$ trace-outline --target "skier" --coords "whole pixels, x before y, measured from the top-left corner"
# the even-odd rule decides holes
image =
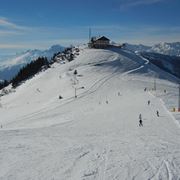
[[[143,126],[142,117],[141,113],[140,115],[139,113],[139,126]]]
[[[142,116],[143,115],[139,114],[139,120],[142,120]]]
[[[139,121],[139,126],[143,126],[143,123],[141,118]]]
[[[39,92],[41,92],[39,88],[35,89]]]
[[[144,90],[145,91],[148,89],[145,87]]]
[[[64,98],[60,95],[59,94],[59,99],[63,99]]]
[[[159,117],[159,111],[158,110],[156,111],[157,117]]]
[[[74,69],[74,73],[72,74],[77,75],[78,74],[76,69],[75,71]]]
[[[150,100],[148,100],[148,105],[150,105]]]

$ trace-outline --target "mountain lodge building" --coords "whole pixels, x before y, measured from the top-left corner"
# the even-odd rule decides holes
[[[102,36],[100,37],[96,38],[98,37],[92,37],[88,45],[90,48],[107,48],[110,44],[110,39],[106,38],[108,37]]]

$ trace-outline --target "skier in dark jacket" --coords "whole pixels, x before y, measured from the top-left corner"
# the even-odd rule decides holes
[[[157,117],[159,117],[159,111],[158,110],[156,111]]]
[[[139,126],[143,126],[142,117],[141,113],[140,115],[139,113]]]
[[[141,118],[139,121],[139,126],[143,126],[143,123]]]
[[[143,115],[139,114],[139,120],[142,120],[142,116]]]

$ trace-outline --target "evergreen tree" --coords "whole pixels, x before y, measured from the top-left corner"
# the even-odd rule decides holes
[[[0,90],[9,85],[9,83],[6,79],[5,81],[0,82]]]
[[[17,87],[21,82],[26,80],[30,78],[43,69],[47,69],[49,66],[50,68],[49,63],[46,57],[40,57],[36,60],[31,62],[22,68],[20,70],[17,74],[11,81],[13,87]]]

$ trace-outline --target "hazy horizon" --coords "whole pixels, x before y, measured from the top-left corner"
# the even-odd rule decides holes
[[[53,2],[49,0],[25,0],[27,1],[19,0],[2,0],[0,8],[0,54],[3,55],[13,54],[24,51],[28,49],[46,49],[55,44],[59,44],[63,46],[67,46],[71,44],[75,45],[85,43],[88,41],[88,31],[91,26],[93,36],[104,35],[108,37],[113,41],[120,43],[125,43],[151,45],[162,42],[175,42],[180,41],[180,24],[179,20],[180,14],[179,10],[180,2],[176,0],[114,0],[110,1],[106,0],[102,1],[88,0],[85,1],[79,0],[71,2],[63,0],[54,0]]]

